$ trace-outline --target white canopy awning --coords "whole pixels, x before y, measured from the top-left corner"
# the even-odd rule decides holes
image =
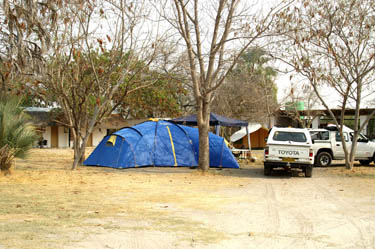
[[[245,136],[247,135],[246,128],[246,127],[242,127],[241,129],[233,134],[232,135],[230,138],[231,143],[232,142],[235,142],[239,140]],[[249,123],[248,127],[247,128],[249,133],[250,134],[257,131],[258,130],[262,127],[262,125],[258,123]]]

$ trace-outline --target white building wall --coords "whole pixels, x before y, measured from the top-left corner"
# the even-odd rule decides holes
[[[320,116],[316,117],[315,117],[312,122],[312,128],[316,129],[319,128],[320,124]]]
[[[69,147],[69,132],[68,128],[61,126],[59,126],[58,129],[58,148],[65,148]]]
[[[73,141],[70,141],[70,147],[69,144],[69,129],[62,126],[58,126],[58,148],[68,148],[68,147],[72,148],[73,146]],[[97,146],[107,134],[107,128],[102,127],[98,127],[93,130],[92,137],[92,142],[93,146]],[[45,148],[51,148],[51,128],[49,125],[42,134],[43,138],[43,140],[47,140],[47,145],[43,147]]]
[[[273,127],[274,125],[275,127],[276,121],[276,117],[272,116],[270,120],[270,125],[272,126],[266,128],[268,128],[269,129]]]
[[[366,121],[367,117],[367,115],[361,115],[360,118],[360,126],[362,126],[362,124]],[[368,129],[368,123],[367,123],[362,131],[363,134],[368,135],[367,133]]]
[[[102,127],[98,127],[94,129],[92,135],[92,142],[93,146],[97,146],[101,141],[107,134],[107,129]]]
[[[43,140],[47,140],[47,145],[44,147],[50,148],[51,146],[51,127],[49,126],[45,128],[45,130],[42,135],[43,136]]]

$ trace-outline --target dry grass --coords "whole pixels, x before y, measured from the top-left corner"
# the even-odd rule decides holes
[[[261,152],[257,152],[257,162],[250,165],[244,165],[242,170],[228,169],[218,170],[214,169],[203,175],[196,170],[185,168],[145,168],[120,170],[98,167],[81,167],[73,173],[70,169],[73,155],[72,150],[34,149],[28,160],[17,160],[12,176],[5,177],[0,175],[0,246],[11,248],[61,248],[65,245],[80,241],[88,235],[100,229],[121,231],[154,229],[164,232],[180,232],[189,233],[197,241],[201,243],[213,243],[226,239],[229,235],[195,220],[182,218],[179,214],[182,210],[193,213],[200,210],[215,212],[220,212],[221,208],[229,203],[239,203],[244,196],[236,196],[224,198],[218,194],[228,188],[237,188],[252,181],[263,174],[262,167]],[[357,167],[355,173],[349,173],[341,167],[329,169],[322,169],[329,174],[334,173],[342,176],[361,177],[375,177],[375,171],[373,167]]]
[[[0,176],[0,245],[13,248],[55,248],[76,241],[97,226],[107,229],[125,230],[132,229],[149,229],[145,227],[135,227],[124,221],[135,220],[146,220],[150,227],[157,226],[161,231],[180,230],[191,232],[197,240],[213,242],[217,239],[224,239],[225,235],[221,233],[194,221],[183,220],[173,214],[173,207],[177,202],[180,208],[218,211],[221,205],[235,200],[228,199],[224,200],[215,194],[215,190],[224,188],[233,184],[237,177],[225,176],[236,170],[211,170],[204,176],[196,170],[184,168],[147,168],[120,170],[98,167],[81,167],[73,173],[70,169],[73,155],[71,150],[35,149],[27,160],[17,160],[15,168],[12,175],[8,177]],[[169,215],[165,216],[166,209]]]

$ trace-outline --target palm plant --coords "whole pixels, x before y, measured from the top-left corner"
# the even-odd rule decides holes
[[[0,99],[0,169],[5,175],[10,174],[10,169],[13,164],[14,158],[24,158],[27,154],[28,150],[32,148],[33,143],[36,141],[37,137],[33,127],[29,122],[28,116],[23,111],[20,100],[16,98],[2,97]]]

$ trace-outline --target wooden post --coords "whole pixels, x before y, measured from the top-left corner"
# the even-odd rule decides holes
[[[250,160],[252,158],[251,147],[250,134],[249,133],[248,126],[246,126],[247,139],[248,139],[249,152],[250,156],[249,154]]]

